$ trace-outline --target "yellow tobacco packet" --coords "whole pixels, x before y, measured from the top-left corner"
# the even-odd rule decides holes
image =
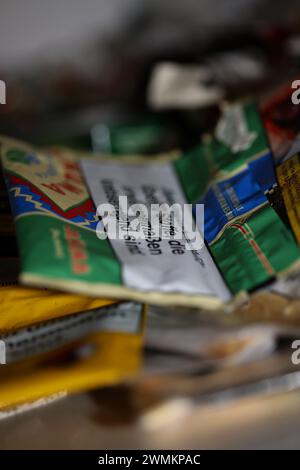
[[[300,183],[300,165],[299,154],[296,154],[277,167],[277,176],[283,199],[290,223],[298,244],[300,244],[300,195],[299,191]]]
[[[0,286],[0,334],[6,333],[12,330],[31,325],[35,323],[44,321],[76,313],[95,309],[116,303],[116,301],[101,298],[89,297],[43,289],[38,289],[28,288],[17,285]]]
[[[52,351],[9,364],[0,366],[0,409],[7,409],[59,393],[65,394],[87,390],[117,383],[131,378],[140,371],[142,354],[144,321],[145,312],[142,305],[130,302],[112,306],[114,310],[111,316],[107,316],[105,326],[100,323],[95,328],[94,332],[65,344]],[[9,343],[9,335],[3,341]],[[78,323],[77,328],[81,328]],[[84,316],[84,312],[80,316]]]

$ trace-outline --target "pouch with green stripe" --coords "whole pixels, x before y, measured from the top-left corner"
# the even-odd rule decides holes
[[[226,109],[212,137],[191,153],[178,157],[168,157],[146,161],[124,158],[120,161],[96,156],[80,156],[67,151],[43,152],[10,140],[2,139],[2,157],[15,218],[22,261],[21,281],[27,284],[57,288],[90,295],[129,299],[160,304],[186,305],[218,309],[240,292],[252,289],[295,266],[299,259],[300,251],[290,231],[270,205],[265,193],[276,181],[271,154],[255,104],[245,104]],[[138,202],[148,208],[152,205],[177,204],[182,208],[186,205],[204,204],[204,231],[205,243],[191,249],[183,232],[182,239],[175,239],[167,229],[169,237],[156,234],[148,221],[141,225],[144,238],[129,236],[116,238],[104,236],[106,227],[96,216],[96,208],[106,203],[120,216],[119,196],[127,196],[128,206]],[[202,224],[194,230],[202,237]],[[79,162],[85,177],[84,183],[79,168]]]

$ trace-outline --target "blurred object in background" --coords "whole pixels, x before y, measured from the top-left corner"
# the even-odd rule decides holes
[[[7,84],[7,105],[0,108],[0,132],[40,144],[70,144],[80,148],[91,148],[90,129],[100,123],[111,126],[111,106],[117,103],[119,108],[129,109],[142,117],[147,110],[146,97],[146,88],[153,65],[162,61],[196,64],[210,70],[215,83],[219,84],[227,97],[237,98],[278,81],[300,67],[297,50],[297,35],[300,29],[300,8],[296,1],[280,1],[275,4],[269,0],[230,1],[223,5],[218,2],[189,0],[183,4],[179,1],[138,0],[88,0],[84,2],[66,0],[42,4],[36,0],[30,0],[25,11],[19,7],[19,2],[13,0],[2,5],[0,39],[1,77]],[[211,127],[210,120],[197,115],[175,113],[173,117],[181,126],[182,120],[190,131],[191,144],[201,133]],[[119,116],[118,125],[122,124]]]

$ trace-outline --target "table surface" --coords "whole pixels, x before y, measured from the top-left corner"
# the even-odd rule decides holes
[[[91,394],[83,394],[63,398],[47,405],[0,421],[0,449],[141,449],[168,449],[172,448],[201,449],[295,449],[300,448],[300,392],[296,391],[267,397],[244,398],[225,405],[198,406],[183,416],[171,417],[149,429],[139,420],[132,422],[120,419],[104,420],[101,405]]]

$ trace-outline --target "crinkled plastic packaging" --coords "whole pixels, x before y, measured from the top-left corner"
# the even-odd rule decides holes
[[[238,296],[280,276],[299,268],[300,250],[291,230],[270,201],[269,195],[276,184],[276,170],[263,123],[255,102],[225,105],[213,135],[204,139],[201,145],[184,155],[150,161],[120,160],[77,154],[61,150],[43,152],[21,143],[2,138],[2,159],[18,236],[22,265],[20,280],[23,284],[59,289],[88,295],[132,300],[154,304],[194,306],[209,309],[218,309],[231,302]],[[204,206],[204,226],[197,226],[196,231],[205,242],[199,247],[191,249],[184,235],[181,241],[154,235],[150,224],[142,225],[143,238],[138,240],[135,236],[100,238],[96,235],[103,232],[103,222],[98,219],[96,211],[104,202],[117,211],[120,196],[127,196],[129,203],[158,204],[192,205],[195,216],[199,203]]]
[[[6,345],[8,363],[0,367],[0,409],[8,409],[58,394],[62,395],[82,391],[113,384],[132,378],[140,371],[145,310],[142,305],[127,302],[108,306],[93,312],[74,315],[19,330],[1,337]]]
[[[22,285],[0,285],[0,334],[4,334],[16,329],[32,325],[36,323],[45,321],[80,312],[103,307],[113,304],[115,301],[105,299],[88,297],[67,293],[42,289],[27,288]]]
[[[206,246],[202,244],[200,252],[194,254],[177,241],[170,243],[166,239],[159,245],[157,240],[150,237],[142,242],[139,250],[134,250],[134,240],[129,240],[125,247],[125,259],[119,256],[110,240],[98,238],[96,232],[99,221],[95,207],[82,176],[78,162],[78,155],[66,150],[54,150],[40,151],[29,146],[6,138],[1,138],[1,149],[4,171],[14,217],[21,260],[21,283],[34,286],[61,289],[75,293],[98,297],[102,297],[168,304],[187,304],[203,306],[209,308],[218,308],[225,301],[229,300],[231,296]],[[148,196],[153,190],[164,203],[168,191],[172,191],[170,195],[183,204],[186,200],[175,176],[172,163],[162,161],[157,164],[143,165],[137,169],[135,164],[129,164],[122,170],[123,176],[120,180],[122,187],[131,183],[132,191],[140,189],[134,187],[133,183],[142,184],[144,180],[152,181],[156,185],[152,189],[148,186]],[[134,265],[132,275],[128,273],[128,265]],[[112,179],[116,176],[113,168]]]

